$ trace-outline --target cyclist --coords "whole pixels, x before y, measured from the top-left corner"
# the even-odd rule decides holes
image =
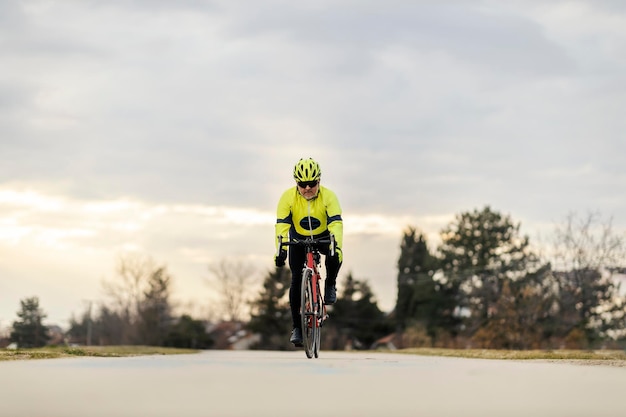
[[[334,234],[335,246],[334,256],[330,256],[331,251],[329,245],[325,245],[319,248],[321,253],[325,256],[326,280],[325,278],[324,300],[325,304],[334,304],[336,300],[336,279],[343,260],[342,249],[343,227],[340,204],[334,192],[320,185],[321,169],[317,162],[310,158],[299,160],[294,168],[293,175],[297,186],[290,188],[283,193],[277,206],[276,238],[277,254],[275,258],[275,266],[280,267],[284,266],[288,251],[284,248],[278,249],[278,237],[282,236],[283,241],[293,238],[300,239],[308,237],[323,238]],[[290,246],[289,253],[289,265],[292,275],[289,297],[293,324],[290,342],[297,346],[302,346],[302,334],[300,313],[301,281],[302,268],[306,260],[305,249],[301,246]]]

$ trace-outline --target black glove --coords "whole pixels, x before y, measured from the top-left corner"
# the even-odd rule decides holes
[[[343,256],[341,248],[337,247],[335,249],[335,256],[337,260],[341,263],[343,262]]]
[[[330,235],[331,239],[331,243],[329,246],[329,255],[330,255],[334,258],[341,264],[343,260],[343,256],[341,248],[339,247],[334,235],[332,234]]]
[[[276,267],[282,267],[285,265],[285,261],[287,257],[287,250],[281,248],[279,254],[278,253],[275,257],[275,263]]]

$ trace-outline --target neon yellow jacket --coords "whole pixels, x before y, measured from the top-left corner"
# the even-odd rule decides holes
[[[277,209],[276,236],[276,245],[278,249],[278,236],[282,236],[285,242],[288,238],[289,230],[293,237],[307,238],[312,235],[316,237],[327,230],[334,235],[337,246],[341,251],[343,239],[343,225],[339,201],[334,192],[320,185],[317,196],[312,199],[308,200],[301,196],[296,187],[286,190],[280,198]]]

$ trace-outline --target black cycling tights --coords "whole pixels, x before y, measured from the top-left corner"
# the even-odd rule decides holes
[[[289,266],[292,273],[292,277],[289,296],[291,310],[293,323],[293,327],[301,327],[300,309],[301,295],[301,288],[302,272],[303,266],[306,260],[306,255],[305,248],[300,246],[291,246],[289,249]],[[335,286],[337,276],[341,266],[337,254],[333,256],[328,255],[329,250],[328,247],[323,247],[319,250],[325,257],[326,276],[325,285],[328,286],[330,285]]]

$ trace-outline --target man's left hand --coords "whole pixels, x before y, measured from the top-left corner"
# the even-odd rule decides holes
[[[337,247],[336,246],[334,250],[335,252],[335,256],[339,261],[339,263],[342,263],[343,259],[343,256],[341,248]]]

